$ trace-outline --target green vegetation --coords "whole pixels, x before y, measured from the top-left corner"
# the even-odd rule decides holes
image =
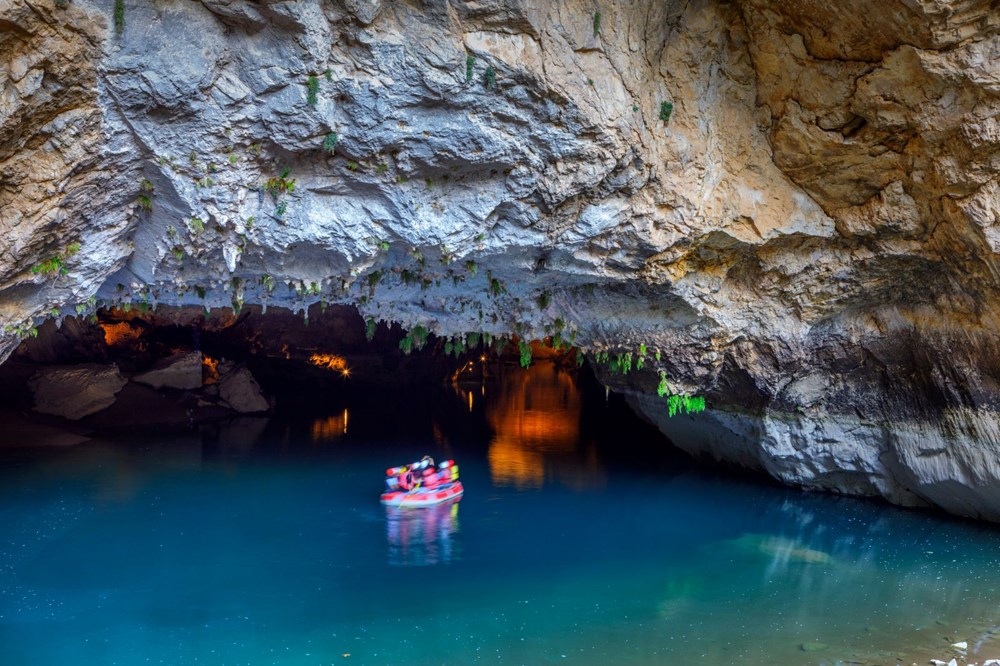
[[[377,174],[383,174],[387,172],[389,167],[386,163],[382,162],[377,165],[375,170]]]
[[[287,178],[291,172],[290,167],[284,168],[279,176],[270,178],[265,182],[264,189],[272,198],[276,203],[281,195],[294,192],[296,180]]]
[[[269,274],[265,273],[260,279],[260,284],[265,288],[268,293],[273,293],[275,286],[275,281],[273,277]]]
[[[673,109],[673,104],[666,101],[661,102],[659,118],[666,124],[669,120],[671,116]]]
[[[137,197],[137,202],[140,207],[140,209],[146,213],[151,213],[153,209],[151,198],[145,194],[139,194]]]
[[[80,248],[80,242],[74,242],[69,244],[61,255],[53,255],[48,259],[40,262],[31,268],[31,273],[36,275],[51,276],[56,275],[63,276],[67,274],[67,269],[65,265],[65,261],[77,253]]]
[[[346,166],[347,169],[353,172],[357,171],[359,167],[358,163],[353,161],[347,161]]]
[[[366,320],[365,336],[367,341],[372,341],[377,328],[377,321],[372,317],[368,317]]]
[[[688,414],[699,413],[706,409],[706,402],[704,396],[671,395],[668,399],[668,416],[672,417],[681,412]]]
[[[30,337],[38,337],[38,329],[34,326],[29,326],[27,323],[22,325],[6,325],[4,328],[4,332],[8,334],[16,334],[19,338]]]
[[[465,267],[468,272],[474,276],[477,275],[478,268],[476,262],[472,260],[465,261]]]
[[[183,260],[185,253],[183,248],[179,246],[172,247],[172,253],[174,257],[178,260]]]
[[[485,88],[489,90],[495,88],[496,76],[496,69],[491,65],[487,67],[484,76],[484,84]]]
[[[215,184],[213,179],[209,176],[205,176],[205,177],[196,181],[197,187],[202,188],[206,188],[211,187]]]
[[[64,266],[62,257],[54,256],[49,259],[41,262],[32,267],[31,271],[33,274],[50,275],[58,273],[60,275],[65,275],[67,271]]]
[[[600,10],[595,11],[593,18],[593,33],[595,37],[600,33],[602,16]]]
[[[324,72],[324,76],[327,80],[328,82],[332,82],[333,78],[332,74],[332,70],[328,67]]]
[[[414,349],[420,350],[425,346],[429,331],[421,325],[418,325],[413,327],[399,343],[399,348],[407,355]]]
[[[307,88],[307,103],[311,106],[316,107],[318,103],[319,79],[315,76],[311,75],[308,77]]]
[[[280,218],[286,214],[287,208],[287,202],[282,201],[277,204],[275,211],[275,216]]]
[[[189,223],[190,228],[197,234],[204,232],[205,227],[203,221],[198,217],[193,217]]]
[[[335,148],[338,141],[338,136],[336,132],[331,133],[327,134],[323,141],[322,148],[325,152],[331,155],[334,154]]]
[[[466,81],[467,83],[471,82],[473,77],[474,71],[474,66],[476,58],[472,55],[468,55],[466,59]]]
[[[113,20],[115,32],[119,36],[123,33],[125,26],[125,9],[124,0],[115,0],[113,12]]]
[[[527,368],[530,366],[532,358],[532,352],[530,343],[523,341],[519,341],[519,360],[521,368]]]

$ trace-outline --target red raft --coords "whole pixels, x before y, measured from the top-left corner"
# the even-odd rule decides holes
[[[458,479],[458,469],[453,460],[445,461],[435,468],[432,461],[426,458],[419,462],[386,470],[386,490],[380,497],[381,503],[388,506],[405,507],[422,507],[431,506],[459,498],[465,492],[462,484]]]

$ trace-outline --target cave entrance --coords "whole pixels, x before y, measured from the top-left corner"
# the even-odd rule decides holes
[[[275,307],[265,312],[254,306],[239,312],[188,307],[100,310],[89,318],[67,317],[59,327],[48,321],[36,337],[28,338],[0,370],[8,446],[81,443],[94,438],[178,434],[200,437],[208,450],[243,450],[284,445],[322,447],[355,439],[404,451],[407,441],[445,456],[459,442],[479,441],[485,448],[494,482],[535,487],[554,474],[589,484],[600,478],[609,457],[675,466],[691,464],[656,429],[639,420],[619,395],[606,391],[571,347],[534,342],[526,364],[524,346],[516,340],[492,340],[485,336],[441,339],[426,331],[403,331],[399,326],[366,322],[355,308],[344,306],[312,307],[305,316]],[[615,441],[613,450],[597,450]]]

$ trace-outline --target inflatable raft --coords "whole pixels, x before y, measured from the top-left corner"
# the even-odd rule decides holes
[[[464,489],[460,480],[440,485],[434,488],[419,488],[407,491],[401,490],[388,491],[382,494],[380,499],[381,503],[388,506],[403,507],[421,507],[432,506],[458,498],[462,496]]]
[[[381,503],[388,506],[403,507],[426,507],[457,499],[462,496],[464,489],[458,478],[458,468],[453,460],[445,461],[435,468],[432,460],[427,456],[423,460],[407,465],[386,469],[386,489],[380,499]]]

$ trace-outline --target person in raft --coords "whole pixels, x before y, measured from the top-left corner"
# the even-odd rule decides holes
[[[426,454],[420,461],[413,463],[407,471],[400,475],[399,480],[399,486],[404,490],[410,490],[420,488],[433,488],[440,484],[433,458]]]

